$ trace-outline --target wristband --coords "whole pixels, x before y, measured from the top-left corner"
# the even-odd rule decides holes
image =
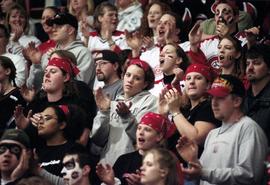
[[[177,116],[181,114],[181,112],[177,112],[172,114],[172,119],[173,119]]]

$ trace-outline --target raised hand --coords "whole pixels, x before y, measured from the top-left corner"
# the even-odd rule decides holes
[[[126,173],[123,175],[123,179],[124,177],[126,181],[127,181],[128,185],[142,185],[140,181],[140,171],[138,170],[136,170],[136,173]]]
[[[159,94],[158,101],[158,110],[159,114],[161,114],[165,116],[167,116],[169,113],[169,108],[167,102],[165,98],[165,95],[167,91],[167,89],[162,89],[161,93]]]
[[[146,37],[143,37],[142,43],[145,48],[151,48],[154,44],[154,39],[148,36],[144,36]]]
[[[40,64],[41,62],[42,52],[36,47],[34,42],[31,42],[29,43],[27,48],[24,48],[22,52],[24,57],[28,60],[31,61],[32,64]]]
[[[104,167],[100,162],[98,165],[97,163],[96,169],[96,173],[101,181],[103,182],[107,185],[114,185],[114,176],[115,178],[114,172],[112,168],[109,164],[106,164]]]
[[[99,109],[99,110],[104,111],[108,111],[110,108],[111,101],[109,97],[103,93],[101,88],[98,88],[94,93],[96,104]]]
[[[12,182],[13,181],[14,181],[19,178],[22,177],[29,168],[29,160],[31,155],[28,155],[26,150],[25,147],[22,151],[20,158],[19,164],[17,166],[13,171],[11,175]]]
[[[9,38],[14,42],[18,42],[19,39],[22,35],[24,31],[23,28],[23,26],[19,25],[14,28],[12,29],[14,30],[12,36]]]
[[[118,102],[116,106],[116,111],[118,115],[122,117],[126,116],[130,113],[130,109],[132,105],[132,104],[130,101],[128,105],[126,103],[122,102]]]
[[[181,94],[180,82],[183,78],[184,74],[184,71],[180,68],[175,68],[173,71],[175,75],[175,76],[172,82],[171,83],[172,87],[176,88]]]
[[[33,100],[36,93],[36,89],[35,91],[34,87],[30,88],[27,88],[25,85],[20,88],[20,92],[23,97],[25,101],[30,102]]]
[[[17,127],[21,129],[25,129],[29,124],[30,122],[30,118],[32,114],[32,110],[29,111],[27,117],[24,116],[23,111],[23,107],[21,105],[17,105],[15,108],[14,113],[15,122]]]
[[[176,147],[177,151],[185,161],[190,162],[197,162],[198,160],[198,145],[193,141],[187,138],[186,136],[182,136],[178,141]]]
[[[222,38],[229,34],[229,29],[230,29],[227,22],[222,18],[220,19],[222,20],[219,20],[216,26],[216,32],[219,37]]]
[[[173,88],[171,89],[169,89],[164,96],[167,102],[169,110],[172,113],[179,112],[180,108],[182,104],[181,103],[181,98],[180,94],[177,89]]]
[[[142,46],[143,41],[143,37],[141,33],[137,31],[133,32],[129,32],[126,30],[125,29],[125,34],[127,45],[133,50],[140,50]]]
[[[181,169],[183,173],[184,173],[188,180],[189,179],[198,179],[201,175],[202,171],[202,167],[200,163],[199,162],[199,161],[195,162],[189,162],[188,164],[188,168],[184,168],[182,164],[181,167]]]
[[[199,21],[197,21],[194,25],[190,31],[188,36],[189,38],[190,44],[195,46],[198,47],[198,46],[201,41],[202,37],[202,33],[203,33],[201,28],[200,25],[201,22]]]

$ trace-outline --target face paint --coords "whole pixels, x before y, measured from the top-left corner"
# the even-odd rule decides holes
[[[64,180],[67,185],[73,185],[77,183],[81,180],[82,176],[82,170],[79,164],[76,160],[77,156],[75,155],[68,155],[70,156],[66,156],[63,160],[63,166],[64,166],[61,172],[63,175]]]
[[[22,151],[22,150],[21,146],[20,146],[16,144],[10,143],[12,144],[6,143],[4,143],[0,145],[0,154],[2,154],[6,152],[7,150],[11,151],[9,152],[13,154],[17,157],[18,161],[21,155]]]

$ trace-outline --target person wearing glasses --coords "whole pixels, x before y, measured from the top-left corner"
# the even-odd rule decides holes
[[[110,96],[111,100],[114,100],[118,94],[120,94],[123,92],[121,76],[122,72],[121,67],[121,63],[119,58],[117,54],[114,52],[110,50],[100,50],[102,51],[97,51],[95,54],[96,77],[96,78],[98,82],[96,86],[98,87],[103,85],[102,89],[103,93],[107,94]],[[105,84],[100,84],[103,82]]]
[[[76,147],[77,143],[76,142],[80,137],[83,131],[85,122],[85,114],[78,106],[74,105],[57,105],[53,106],[49,106],[39,113],[34,114],[30,119],[32,123],[35,127],[32,131],[32,135],[28,134],[33,142],[35,148],[38,156],[38,160],[40,164],[40,167],[44,169],[48,172],[55,175],[60,176],[63,166],[61,162],[64,156],[71,148]],[[27,134],[30,130],[26,130]]]

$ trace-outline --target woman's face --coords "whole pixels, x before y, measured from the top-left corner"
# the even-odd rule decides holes
[[[26,19],[22,13],[17,9],[15,9],[11,10],[11,11],[9,19],[9,25],[11,26],[11,30],[14,31],[14,29],[20,27],[24,28],[26,24]]]
[[[154,29],[156,28],[162,15],[162,11],[161,7],[157,4],[153,4],[150,8],[147,16],[149,28]]]
[[[190,99],[198,99],[202,97],[206,92],[208,88],[209,85],[205,77],[201,74],[197,72],[191,72],[186,75],[185,85],[185,89],[186,93]]]
[[[147,83],[145,81],[145,77],[144,70],[136,65],[130,65],[127,69],[126,74],[125,72],[123,83],[123,87],[124,93],[126,98],[132,97],[142,91],[147,85]]]
[[[180,61],[176,53],[176,50],[174,46],[170,45],[166,45],[162,50],[160,53],[160,65],[161,71],[167,75],[169,75],[173,74],[173,70],[177,67],[175,66],[180,64]]]
[[[87,8],[88,4],[87,6],[87,0],[71,0],[70,2],[70,6],[71,6],[73,10],[78,11],[83,10],[81,9]]]
[[[159,134],[152,128],[149,126],[143,124],[139,124],[137,128],[136,134],[137,144],[137,148],[141,150],[148,150],[154,147],[160,142],[161,138]]]
[[[163,170],[161,169],[159,164],[157,160],[156,161],[156,156],[152,153],[147,153],[143,160],[143,163],[141,169],[141,183],[145,185],[149,185],[160,184],[160,180],[161,182],[164,178]]]
[[[53,28],[52,26],[48,26],[46,23],[47,20],[54,18],[55,14],[55,12],[51,9],[48,8],[44,10],[42,14],[41,23],[43,28],[46,33],[51,33]]]
[[[104,29],[109,29],[111,31],[115,31],[118,23],[118,16],[117,11],[112,10],[108,10],[108,8],[104,8],[104,14],[100,16],[99,17],[99,21],[101,24],[101,28]]]
[[[43,82],[42,86],[44,91],[45,91],[48,93],[52,93],[60,91],[63,91],[64,87],[64,82],[68,81],[67,75],[64,75],[62,70],[59,67],[55,66],[54,66],[50,65],[52,66],[47,66],[44,73]],[[50,57],[53,58],[62,58],[55,53]]]
[[[240,52],[238,52],[233,44],[229,39],[225,38],[221,40],[218,46],[219,55],[218,58],[219,64],[221,68],[228,68],[234,65],[235,59],[239,57],[240,56]]]
[[[54,109],[50,107],[48,108],[46,108],[43,112],[39,113],[41,114],[41,119],[38,123],[37,127],[38,131],[38,135],[44,137],[48,138],[56,133],[60,130],[60,123],[58,123],[58,119]]]

